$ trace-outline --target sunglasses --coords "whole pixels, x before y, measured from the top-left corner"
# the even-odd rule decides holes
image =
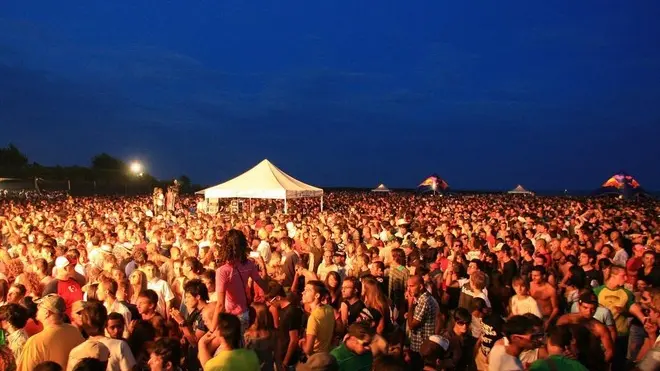
[[[372,341],[362,340],[355,338],[355,341],[360,345],[363,347],[367,348],[370,347]]]
[[[465,325],[469,325],[470,323],[466,321],[458,320],[457,319],[456,324],[461,326]]]

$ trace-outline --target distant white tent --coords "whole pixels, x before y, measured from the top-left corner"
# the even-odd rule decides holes
[[[380,184],[379,186],[371,190],[371,192],[388,193],[389,193],[392,191],[383,184]]]
[[[520,185],[518,185],[512,190],[508,191],[509,194],[521,194],[534,195],[534,193],[525,189],[525,188]]]
[[[321,209],[323,209],[323,190],[319,188],[304,183],[292,177],[285,173],[269,161],[265,159],[251,169],[240,175],[228,181],[200,191],[196,194],[203,194],[206,199],[232,198],[279,199],[284,200],[284,212],[287,213],[287,199],[291,199],[317,197],[321,197]]]

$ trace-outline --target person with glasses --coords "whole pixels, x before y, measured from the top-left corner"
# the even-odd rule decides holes
[[[565,356],[572,352],[572,345],[575,340],[569,326],[557,326],[549,330],[548,339],[546,346],[549,356],[544,359],[535,361],[529,368],[529,371],[545,371],[560,370],[583,371],[587,371],[587,369],[583,364],[576,360]]]
[[[445,351],[444,355],[437,364],[437,370],[466,370],[474,368],[474,358],[473,351],[475,343],[474,339],[471,335],[470,330],[470,326],[472,319],[471,313],[466,308],[458,308],[453,315],[453,326],[451,326],[440,335],[448,341],[448,347]]]
[[[522,361],[518,358],[523,351],[534,349],[535,345],[534,339],[534,326],[533,322],[529,317],[523,316],[513,316],[504,324],[503,329],[504,338],[497,341],[491,350],[488,356],[488,371],[499,371],[503,370],[512,371],[523,371],[524,367]]]
[[[358,322],[349,326],[347,334],[342,344],[332,350],[330,353],[337,361],[339,367],[338,371],[370,371],[372,367],[373,359],[371,348],[371,343],[375,335],[375,331],[368,323],[362,322]]]

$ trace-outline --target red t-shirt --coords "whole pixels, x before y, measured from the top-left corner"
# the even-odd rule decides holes
[[[72,278],[64,280],[55,279],[49,282],[44,289],[44,295],[54,293],[62,297],[66,305],[66,313],[70,318],[71,314],[72,304],[77,301],[83,299],[83,294],[81,286],[77,281]]]

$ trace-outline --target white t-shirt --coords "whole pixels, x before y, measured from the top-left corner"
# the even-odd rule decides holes
[[[126,342],[122,340],[113,339],[105,337],[97,339],[102,343],[106,345],[110,352],[110,356],[108,362],[107,371],[119,371],[132,370],[136,363],[131,350]]]
[[[519,295],[514,295],[511,299],[511,310],[513,315],[523,315],[529,313],[533,314],[540,318],[542,318],[538,305],[536,301],[532,296],[528,296],[523,299],[518,296]]]
[[[271,251],[270,244],[266,241],[262,240],[259,244],[257,248],[257,251],[259,254],[263,259],[266,264],[268,264],[271,258]]]
[[[166,316],[166,303],[174,299],[174,295],[168,283],[161,279],[153,281],[148,281],[147,288],[154,291],[158,296],[158,301],[157,310],[161,315]]]
[[[495,344],[489,354],[488,359],[488,371],[523,371],[524,369],[522,362],[516,357],[510,355],[506,353],[505,346],[501,344]]]
[[[110,306],[104,302],[104,306],[105,306],[108,314],[115,312],[121,314],[124,318],[126,324],[131,324],[132,316],[130,310],[123,304],[116,299],[112,306]],[[128,325],[125,324],[124,337],[128,337]]]

